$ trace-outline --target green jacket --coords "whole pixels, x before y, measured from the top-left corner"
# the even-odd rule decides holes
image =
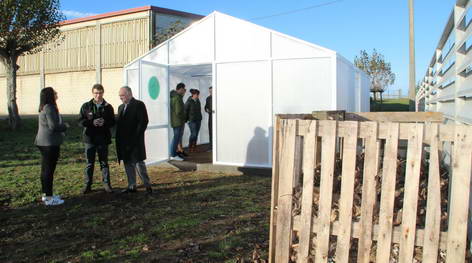
[[[174,89],[170,93],[170,99],[171,121],[171,125],[173,128],[180,127],[184,125],[186,121],[186,117],[184,107],[183,99],[183,95],[178,94]]]
[[[192,97],[189,97],[186,102],[185,105],[185,111],[187,118],[188,121],[202,121],[201,104],[199,99],[195,100],[192,99]]]

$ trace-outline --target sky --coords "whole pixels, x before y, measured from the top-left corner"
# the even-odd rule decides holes
[[[117,0],[61,0],[61,8],[66,16],[70,19],[126,9],[150,5],[204,15],[217,11],[252,22],[276,31],[334,50],[352,62],[362,49],[370,53],[375,49],[384,55],[386,61],[391,63],[392,70],[396,75],[395,84],[389,87],[387,92],[394,93],[401,89],[403,94],[407,94],[409,78],[408,0],[297,0],[293,1],[271,0],[234,0],[230,1],[214,0],[163,0],[159,1],[151,0],[135,0],[131,1]],[[456,0],[415,0],[415,28],[416,82],[423,78]]]

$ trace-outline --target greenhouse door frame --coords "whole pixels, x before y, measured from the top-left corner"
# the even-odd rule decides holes
[[[170,116],[170,100],[169,77],[169,65],[153,62],[140,60],[139,63],[139,99],[142,101],[145,95],[146,88],[145,90],[146,84],[144,78],[145,78],[143,68],[142,66],[153,67],[157,70],[155,74],[159,79],[163,79],[165,84],[160,86],[160,94],[163,96],[167,96],[167,107],[163,107],[168,117],[166,123],[156,124],[151,124],[147,126],[146,132],[152,132],[157,130],[161,130],[165,132],[166,136],[166,141],[161,142],[160,140],[155,143],[150,145],[146,145],[146,150],[148,159],[146,161],[146,165],[155,165],[161,163],[166,162],[170,160],[171,137]],[[164,153],[156,157],[155,151],[157,152],[158,147],[164,147]],[[153,113],[147,105],[148,116]],[[149,141],[154,142],[153,138],[144,138]],[[164,72],[164,75],[161,73]],[[159,104],[158,102],[155,103]]]

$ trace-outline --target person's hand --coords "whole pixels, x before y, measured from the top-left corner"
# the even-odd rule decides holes
[[[71,125],[67,122],[64,123],[64,124],[66,128],[69,128],[70,126]]]
[[[102,125],[99,124],[101,123],[100,119],[96,119],[94,120],[93,121],[93,125],[97,127]]]
[[[104,125],[104,119],[102,118],[97,119],[99,120],[99,123],[98,124],[100,127]]]

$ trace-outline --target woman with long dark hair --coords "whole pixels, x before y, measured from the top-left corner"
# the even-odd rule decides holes
[[[200,91],[196,89],[190,89],[191,97],[188,98],[185,104],[185,112],[187,117],[188,123],[189,129],[190,127],[189,146],[190,152],[196,152],[196,147],[198,136],[200,130],[202,118],[201,108],[201,104],[199,98]]]
[[[35,140],[35,144],[41,152],[41,174],[42,196],[42,200],[45,205],[59,205],[65,202],[57,195],[53,195],[53,177],[60,151],[60,146],[63,142],[65,132],[69,124],[63,122],[56,103],[57,97],[56,91],[50,87],[46,87],[41,90],[40,95],[40,100],[38,120],[38,131]]]

